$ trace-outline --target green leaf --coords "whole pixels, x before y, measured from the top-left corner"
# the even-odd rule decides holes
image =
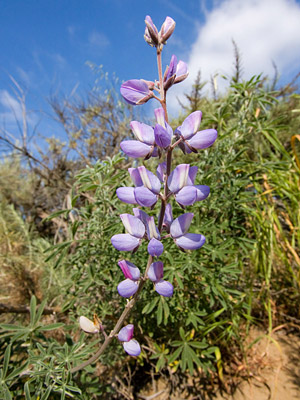
[[[36,308],[37,303],[36,301],[36,297],[34,295],[31,297],[30,306],[30,324],[33,326],[35,322]]]
[[[38,328],[39,331],[48,331],[60,328],[65,325],[63,324],[65,323],[55,323],[51,324],[44,326]]]
[[[30,393],[29,385],[27,381],[24,386],[25,396],[25,400],[32,400]]]
[[[7,372],[10,358],[11,348],[11,344],[9,344],[6,349],[4,354],[3,369],[3,379],[5,379]]]

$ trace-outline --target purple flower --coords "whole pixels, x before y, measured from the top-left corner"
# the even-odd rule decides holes
[[[176,84],[186,79],[188,75],[188,68],[186,63],[181,60],[178,63],[177,58],[174,54],[171,58],[170,64],[166,69],[164,76],[164,89],[167,90],[174,84]]]
[[[145,232],[145,227],[141,220],[136,217],[129,214],[121,214],[120,217],[126,230],[129,233],[114,235],[111,239],[112,244],[117,250],[122,251],[136,251],[141,244],[141,240],[144,236]]]
[[[148,277],[154,284],[155,290],[161,295],[165,297],[171,297],[173,294],[173,285],[169,282],[162,279],[163,277],[163,264],[160,260],[151,264],[149,269],[148,272]]]
[[[138,281],[140,278],[140,272],[138,268],[132,263],[126,260],[122,260],[118,262],[118,263],[126,279],[120,283],[119,284],[117,288],[118,289],[118,293],[123,297],[128,298],[134,295],[138,289]]]
[[[176,130],[175,133],[178,139],[182,138],[183,142],[178,145],[184,153],[191,153],[192,151],[197,152],[198,149],[204,149],[211,146],[215,141],[217,137],[217,131],[214,129],[207,129],[202,131],[198,131],[201,121],[202,114],[201,111],[196,111],[191,113]]]
[[[170,226],[170,233],[175,243],[180,249],[189,250],[193,250],[198,249],[204,245],[205,241],[205,237],[200,234],[191,233],[187,233],[192,219],[194,215],[193,213],[185,213],[180,216],[173,221]]]
[[[210,192],[210,188],[205,185],[194,185],[194,181],[199,167],[193,166],[192,167],[188,164],[180,164],[172,171],[167,181],[169,190],[174,193],[176,201],[182,206],[192,205],[195,201],[199,201],[203,200],[207,198]]]
[[[155,143],[156,141],[157,146],[164,148],[166,148],[171,144],[173,133],[173,131],[169,124],[165,121],[165,114],[163,108],[159,108],[154,110],[157,122],[157,123],[154,129]]]
[[[158,257],[162,254],[164,249],[163,245],[160,241],[160,234],[156,226],[154,221],[154,217],[152,217],[148,216],[148,214],[141,210],[137,208],[134,208],[133,211],[135,216],[141,220],[145,227],[146,231],[147,237],[149,241],[148,248],[147,246],[148,253],[154,257]]]
[[[146,103],[153,95],[152,91],[150,91],[148,85],[144,80],[133,79],[125,82],[121,85],[121,89],[120,90],[121,94],[123,97],[129,104],[134,105],[140,105]]]
[[[138,204],[145,207],[151,207],[157,202],[159,191],[160,193],[161,184],[159,180],[151,171],[147,170],[144,166],[141,166],[137,168],[129,168],[128,170],[132,179],[132,180],[136,187],[124,187],[118,188],[116,192],[119,199],[124,202],[130,204]]]
[[[157,157],[158,153],[155,142],[154,129],[150,126],[146,124],[136,121],[132,121],[130,124],[132,130],[135,136],[138,140],[134,140],[122,141],[120,145],[123,152],[130,157],[136,158],[143,157],[149,158],[150,157]]]
[[[120,330],[118,336],[118,340],[123,343],[122,344],[124,349],[129,355],[133,356],[137,356],[141,353],[141,349],[139,343],[134,339],[131,338],[133,337],[134,325],[132,324],[128,324]]]

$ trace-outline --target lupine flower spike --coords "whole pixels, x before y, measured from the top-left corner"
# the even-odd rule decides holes
[[[144,37],[147,43],[156,49],[159,80],[131,79],[122,84],[120,91],[126,102],[132,105],[141,105],[152,99],[159,101],[159,107],[154,110],[155,121],[152,126],[135,120],[130,123],[133,138],[121,142],[120,147],[127,158],[144,158],[144,162],[153,157],[159,157],[160,161],[155,174],[143,165],[128,169],[133,185],[128,187],[119,187],[115,193],[122,202],[135,206],[133,214],[125,213],[120,215],[126,233],[115,234],[111,239],[112,245],[119,251],[136,252],[143,241],[147,242],[148,262],[144,271],[128,260],[122,259],[118,264],[126,278],[117,285],[118,294],[127,299],[127,305],[109,336],[105,334],[99,319],[92,321],[81,315],[79,322],[82,329],[88,333],[104,332],[105,340],[100,349],[104,349],[116,335],[129,355],[138,356],[141,351],[140,345],[133,337],[134,324],[129,324],[120,329],[139,296],[148,279],[152,282],[157,293],[165,297],[172,297],[174,289],[172,283],[163,279],[164,265],[160,258],[165,250],[163,242],[172,240],[181,251],[200,249],[205,243],[205,238],[202,234],[188,232],[194,215],[192,212],[187,212],[174,219],[170,202],[174,199],[181,208],[192,206],[197,201],[203,201],[210,195],[210,188],[203,184],[195,184],[198,167],[187,164],[180,164],[172,168],[172,157],[173,151],[177,145],[184,153],[196,153],[213,145],[217,137],[217,131],[213,129],[200,130],[202,111],[195,111],[185,118],[181,125],[173,131],[168,121],[166,98],[166,93],[174,84],[178,84],[188,77],[188,65],[173,54],[163,74],[161,53],[163,48],[175,29],[175,21],[167,16],[159,31],[150,16],[146,16]],[[157,221],[155,217],[146,213],[142,208],[152,209],[160,204]],[[75,366],[74,371],[81,369]],[[90,363],[95,361],[93,356]]]

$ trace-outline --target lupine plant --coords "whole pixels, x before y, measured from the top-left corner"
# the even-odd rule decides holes
[[[137,266],[125,258],[117,262],[126,279],[119,283],[117,289],[120,296],[128,299],[126,306],[111,332],[107,334],[100,320],[95,316],[93,322],[84,316],[80,317],[80,327],[89,334],[102,333],[104,340],[98,351],[88,360],[72,369],[71,372],[75,372],[95,362],[115,337],[121,342],[125,351],[132,356],[138,356],[141,351],[140,344],[133,338],[134,324],[123,326],[147,281],[153,282],[155,291],[160,295],[168,298],[173,295],[173,284],[163,279],[164,264],[159,258],[164,250],[164,242],[172,239],[181,251],[201,249],[205,242],[205,238],[201,233],[188,233],[194,214],[190,212],[185,212],[177,218],[173,219],[171,202],[173,198],[183,210],[198,201],[206,200],[210,192],[208,185],[194,185],[198,167],[183,163],[172,168],[172,153],[177,146],[184,154],[195,153],[212,145],[217,137],[217,131],[213,129],[199,130],[202,116],[201,110],[192,112],[174,132],[169,124],[166,97],[172,86],[181,82],[188,77],[188,65],[173,55],[163,74],[162,51],[175,28],[175,22],[171,17],[166,18],[159,32],[150,16],[146,16],[145,41],[156,50],[158,73],[158,80],[152,81],[141,79],[132,79],[123,83],[120,92],[127,103],[134,105],[141,105],[152,99],[157,100],[160,106],[154,110],[156,123],[154,127],[138,121],[131,121],[130,126],[136,140],[123,140],[120,145],[122,150],[129,158],[148,160],[155,157],[159,160],[155,174],[143,166],[128,169],[134,187],[119,187],[115,193],[122,202],[134,205],[133,214],[120,214],[126,233],[115,234],[111,239],[112,245],[120,252],[135,253],[143,241],[147,242],[148,261],[146,266]],[[153,210],[158,203],[157,220],[141,208]]]

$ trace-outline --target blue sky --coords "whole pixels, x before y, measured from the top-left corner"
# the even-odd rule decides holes
[[[224,85],[220,75],[232,72],[233,56],[231,38],[235,39],[242,53],[245,78],[261,72],[273,74],[272,60],[278,65],[282,81],[286,81],[300,70],[300,0],[154,0],[150,1],[128,0],[0,0],[0,125],[14,131],[16,114],[19,118],[20,110],[14,96],[10,74],[26,92],[30,123],[34,124],[37,120],[43,119],[37,131],[45,135],[54,135],[59,131],[48,115],[50,109],[47,100],[50,96],[61,95],[69,96],[72,92],[83,93],[93,86],[95,76],[87,65],[88,61],[98,65],[103,65],[103,69],[110,74],[114,73],[122,80],[135,78],[156,79],[155,51],[143,41],[145,15],[149,14],[159,29],[167,14],[177,22],[175,32],[165,48],[163,62],[167,64],[172,54],[187,62],[190,68],[190,76],[181,87],[177,87],[174,93],[179,96],[190,88],[199,68],[206,80],[212,75],[218,75],[218,88]],[[175,95],[170,106],[176,111],[177,104]]]

